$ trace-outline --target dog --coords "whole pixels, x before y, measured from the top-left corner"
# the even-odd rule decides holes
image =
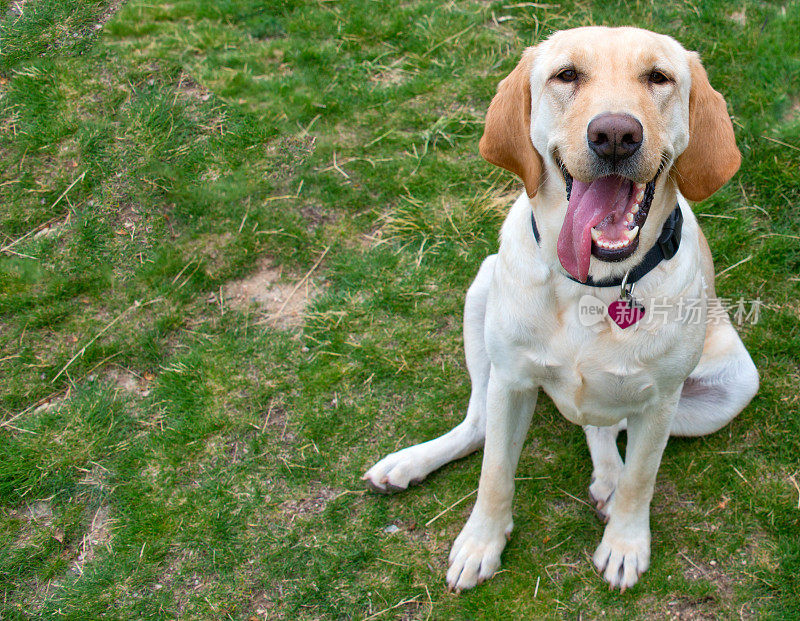
[[[714,193],[737,172],[741,159],[724,98],[711,87],[699,57],[670,37],[635,28],[588,27],[562,31],[525,50],[517,66],[500,84],[488,111],[479,149],[485,159],[520,176],[525,187],[501,227],[499,252],[485,259],[466,295],[463,331],[471,392],[465,420],[441,437],[388,455],[362,475],[368,487],[382,493],[404,490],[442,465],[485,447],[476,503],[449,555],[448,588],[460,593],[490,578],[499,569],[501,553],[513,528],[512,505],[515,472],[540,388],[549,396],[566,419],[583,427],[594,466],[588,494],[607,526],[592,561],[607,582],[622,591],[633,586],[650,565],[650,503],[661,458],[669,436],[697,436],[712,433],[731,421],[758,392],[758,372],[715,293],[713,264],[708,244],[686,199],[699,202]],[[615,444],[620,429],[628,432],[624,463]]]

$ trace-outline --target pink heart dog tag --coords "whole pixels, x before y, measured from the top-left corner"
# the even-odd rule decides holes
[[[611,303],[608,307],[608,313],[611,318],[620,328],[625,329],[637,323],[644,316],[645,312],[644,307],[631,297],[627,299],[619,299]]]

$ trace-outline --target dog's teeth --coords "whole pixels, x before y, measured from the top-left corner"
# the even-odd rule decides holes
[[[636,203],[640,203],[642,200],[644,196],[644,192],[641,190],[639,190],[636,195]]]
[[[637,182],[634,184],[634,188],[638,191],[643,191],[645,187],[645,185]]]
[[[626,221],[630,223],[631,222],[633,221],[634,217],[633,213],[630,213],[630,212],[626,214]]]
[[[591,230],[591,234],[592,240],[596,242],[597,243],[601,243],[600,240],[600,234],[596,229],[592,228]]]
[[[629,242],[633,240],[636,236],[638,234],[639,228],[640,227],[636,226],[633,229],[627,230],[624,233]]]
[[[632,208],[630,213],[634,214],[638,212],[639,210],[639,206],[638,204],[634,204],[634,205]]]

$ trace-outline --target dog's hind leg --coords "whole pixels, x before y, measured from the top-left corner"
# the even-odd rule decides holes
[[[677,414],[671,429],[671,436],[699,436],[713,433],[724,426],[743,410],[757,392],[759,383],[758,372],[742,342],[726,315],[720,314],[720,319],[711,319],[707,329],[702,356],[696,368],[684,383],[677,409]]]
[[[715,293],[715,274],[710,250],[703,234],[699,230],[699,240],[701,248],[701,267],[707,288],[708,300],[708,320],[702,355],[697,367],[684,382],[677,408],[677,414],[670,431],[672,436],[697,436],[709,434],[720,429],[742,411],[757,392],[759,382],[758,373],[754,364]]]
[[[485,259],[466,296],[464,315],[464,337],[466,361],[472,385],[472,389],[466,416],[463,421],[449,432],[433,440],[400,450],[385,457],[369,469],[362,477],[368,487],[377,492],[386,493],[405,490],[410,484],[418,483],[430,473],[447,463],[465,456],[483,446],[486,428],[486,393],[491,365],[484,344],[484,324],[487,298],[493,274],[496,255],[491,255]]]

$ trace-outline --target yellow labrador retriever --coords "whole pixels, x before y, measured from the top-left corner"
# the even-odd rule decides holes
[[[486,258],[466,296],[464,316],[465,354],[473,388],[465,420],[442,437],[388,455],[363,475],[369,487],[382,492],[402,490],[448,462],[485,447],[477,499],[469,519],[451,548],[447,584],[459,592],[493,576],[511,528],[515,470],[540,388],[549,395],[565,418],[584,427],[594,467],[589,494],[608,525],[592,560],[607,582],[623,590],[634,585],[650,563],[649,509],[660,460],[669,435],[694,436],[715,432],[736,416],[758,391],[758,372],[715,295],[713,264],[708,245],[687,202],[708,198],[736,172],[741,161],[724,98],[711,87],[697,54],[686,50],[672,38],[633,28],[590,27],[558,32],[539,45],[525,50],[517,67],[501,83],[488,111],[480,149],[483,158],[520,176],[526,186],[502,225],[499,253]],[[620,429],[627,429],[628,439],[624,463],[614,443]]]

